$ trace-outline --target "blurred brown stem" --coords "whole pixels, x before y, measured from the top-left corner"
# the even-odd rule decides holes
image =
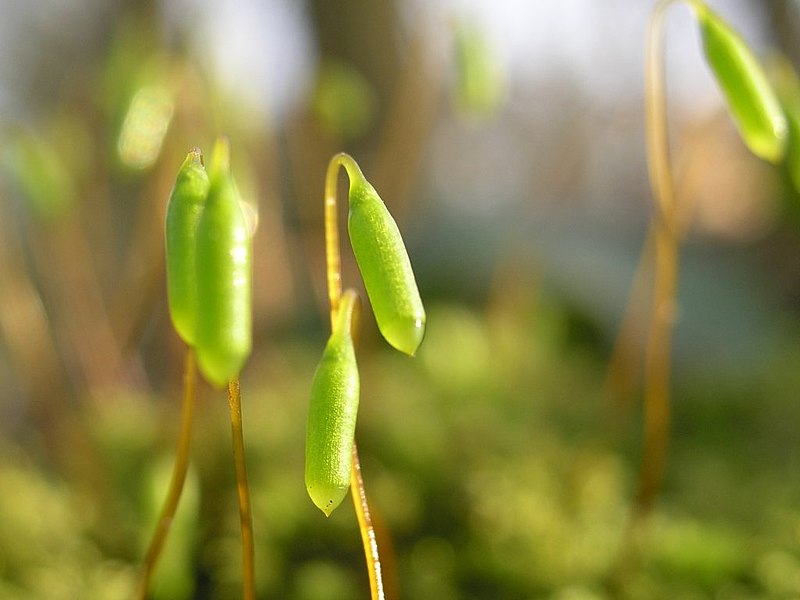
[[[679,220],[671,165],[664,81],[663,44],[664,16],[667,8],[679,0],[661,0],[654,8],[648,31],[645,73],[646,138],[648,175],[655,202],[654,212],[641,262],[646,265],[651,255],[654,260],[654,285],[644,361],[644,436],[642,461],[633,509],[628,521],[623,544],[611,573],[609,583],[612,593],[619,594],[631,569],[639,554],[647,520],[660,491],[666,470],[670,423],[670,389],[672,338],[675,315],[679,268],[679,248],[682,227]],[[643,266],[637,274],[635,286],[644,270]],[[620,335],[630,335],[624,327]],[[686,0],[690,5],[696,0]]]
[[[653,268],[654,254],[654,228],[652,224],[648,229],[637,267],[634,273],[631,287],[611,357],[607,369],[605,387],[617,412],[624,414],[633,402],[635,391],[640,379],[641,360],[639,350],[639,344],[641,340],[641,323],[644,318],[644,305],[646,298],[648,279]]]
[[[152,577],[175,515],[182,492],[188,468],[191,443],[191,432],[195,401],[195,391],[197,375],[196,364],[193,349],[187,348],[185,358],[183,380],[183,392],[181,418],[181,424],[176,457],[169,488],[155,532],[149,546],[145,559],[138,597],[142,600],[147,598]]]
[[[240,388],[238,377],[231,380],[228,385],[228,392],[231,420],[234,460],[236,473],[237,491],[239,507],[242,544],[243,568],[243,599],[248,600],[255,600],[254,538],[252,514],[244,451]]]
[[[645,401],[643,458],[636,501],[637,511],[642,514],[648,513],[658,494],[664,476],[669,438],[670,406],[670,388],[672,337],[678,283],[680,235],[670,157],[664,76],[663,47],[663,26],[666,9],[677,0],[662,0],[655,8],[651,19],[647,45],[646,86],[646,121],[648,173],[656,201],[656,214],[654,218],[655,276],[652,310],[644,366]]]

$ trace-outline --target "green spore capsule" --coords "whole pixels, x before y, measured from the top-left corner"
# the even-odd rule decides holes
[[[775,163],[779,162],[784,154],[788,130],[786,119],[779,103],[761,67],[744,40],[718,15],[702,3],[693,3],[700,26],[705,55],[723,92],[734,120],[745,143],[751,151],[762,159]]]
[[[789,135],[785,159],[785,164],[795,190],[800,192],[800,78],[788,58],[779,56],[774,65],[774,70],[777,92],[786,116],[789,129]]]
[[[220,387],[237,376],[250,353],[252,344],[252,257],[251,240],[246,219],[240,204],[240,198],[229,168],[229,148],[227,140],[221,140],[215,148],[208,197],[198,225],[196,248],[196,274],[198,315],[196,344],[198,364],[202,373],[210,383]]]
[[[307,424],[305,478],[307,490],[314,504],[328,516],[338,507],[345,497],[349,488],[352,465],[352,456],[359,398],[359,378],[352,335],[353,314],[359,302],[358,295],[351,288],[343,293],[339,305],[335,325],[313,379]]]
[[[193,346],[196,338],[197,312],[196,261],[196,235],[209,187],[209,179],[202,162],[200,149],[194,148],[188,154],[180,169],[167,206],[165,231],[167,288],[170,315],[175,329],[187,345]]]
[[[414,355],[424,336],[425,314],[409,258],[400,233],[396,223],[376,191],[366,179],[353,160],[353,165],[344,163],[350,179],[348,228],[351,244],[380,332],[390,345],[409,355]]]

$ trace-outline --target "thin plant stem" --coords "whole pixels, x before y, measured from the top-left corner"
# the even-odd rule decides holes
[[[635,389],[639,382],[641,363],[641,359],[636,347],[640,336],[640,322],[644,316],[642,307],[646,298],[647,288],[646,284],[653,268],[654,254],[654,228],[652,224],[648,229],[638,263],[633,276],[632,283],[611,356],[607,368],[605,388],[617,409],[627,408],[631,404]]]
[[[672,224],[675,206],[675,198],[671,171],[664,77],[663,41],[664,37],[664,17],[668,7],[679,0],[661,0],[656,6],[650,21],[646,52],[645,89],[646,150],[649,181],[655,198],[656,210],[656,218],[665,222],[668,226]]]
[[[326,267],[331,325],[334,325],[342,291],[341,272],[341,260],[338,231],[338,217],[337,188],[339,168],[344,167],[349,173],[358,167],[354,160],[346,154],[340,153],[331,158],[325,178],[325,205]],[[370,515],[356,444],[354,442],[352,451],[353,457],[353,465],[351,471],[351,494],[358,522],[365,554],[372,600],[385,600],[378,546]]]
[[[679,248],[673,232],[660,222],[655,234],[656,272],[651,321],[645,356],[644,375],[645,396],[644,419],[644,441],[642,465],[636,499],[636,509],[644,515],[649,512],[659,492],[664,477],[669,442],[670,412],[671,349],[679,266]]]
[[[337,194],[338,174],[344,155],[340,153],[332,157],[327,170],[325,184],[325,202],[324,206],[325,230],[326,270],[331,326],[334,327],[337,310],[342,292],[341,269],[341,259],[338,230],[338,211]]]
[[[254,538],[252,513],[244,450],[240,388],[238,376],[228,382],[228,393],[231,421],[233,448],[240,518],[242,545],[243,569],[243,599],[248,600],[255,600]]]
[[[662,0],[655,6],[648,34],[646,64],[646,86],[645,97],[648,176],[655,197],[656,211],[653,226],[655,261],[654,285],[651,317],[645,354],[644,373],[644,442],[642,464],[636,498],[636,511],[643,515],[648,513],[658,494],[664,477],[669,440],[670,414],[670,385],[673,324],[675,319],[679,264],[680,227],[671,165],[664,79],[664,17],[668,8],[678,0]],[[695,0],[683,0],[692,8],[700,4]]]
[[[643,262],[653,261],[654,276],[650,321],[647,335],[644,360],[644,436],[642,461],[633,509],[627,523],[624,543],[613,567],[609,581],[610,590],[617,596],[624,587],[626,578],[638,556],[645,532],[645,525],[662,485],[668,453],[670,422],[670,387],[672,340],[679,269],[679,244],[682,236],[671,165],[664,81],[664,17],[667,9],[679,0],[661,0],[654,8],[648,31],[645,74],[646,153],[649,179],[655,202],[655,212],[648,231],[646,245],[643,251]],[[697,6],[697,0],[685,0],[689,6]]]
[[[181,413],[181,424],[176,456],[169,488],[156,529],[150,543],[144,562],[138,597],[142,600],[147,598],[152,577],[175,515],[182,492],[188,468],[191,443],[191,432],[195,401],[195,393],[197,374],[195,355],[192,348],[187,348],[184,363],[182,408]]]
[[[371,598],[376,599],[381,599],[385,598],[384,588],[382,578],[382,572],[377,541],[372,521],[363,481],[357,447],[354,441],[353,448],[353,467],[351,473],[351,491],[361,534],[368,570],[370,584]]]

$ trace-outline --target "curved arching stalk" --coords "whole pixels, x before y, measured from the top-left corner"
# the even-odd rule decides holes
[[[785,152],[787,125],[785,115],[763,71],[744,40],[701,0],[661,0],[654,9],[648,33],[646,67],[646,125],[648,173],[655,200],[655,215],[647,239],[652,241],[654,257],[654,282],[650,322],[645,353],[644,376],[644,438],[643,459],[636,499],[636,511],[646,514],[657,497],[664,475],[669,437],[671,356],[673,327],[675,318],[679,263],[679,245],[689,221],[681,222],[681,207],[677,205],[670,159],[663,58],[664,37],[663,33],[666,10],[675,2],[682,1],[694,11],[700,27],[705,57],[720,87],[744,143],[756,156],[773,163],[780,162]]]
[[[649,180],[655,199],[655,214],[652,229],[655,266],[651,318],[645,353],[644,376],[644,443],[642,464],[636,499],[637,512],[647,513],[657,496],[664,475],[669,437],[670,415],[670,383],[672,338],[678,281],[680,236],[671,166],[664,82],[663,34],[665,10],[679,0],[661,0],[654,10],[650,23],[647,45],[645,86],[647,159]]]
[[[634,508],[629,519],[626,537],[611,583],[619,583],[620,577],[629,569],[644,531],[643,526],[658,496],[666,468],[670,421],[670,382],[673,326],[675,318],[679,267],[679,246],[690,220],[681,218],[685,208],[677,203],[670,160],[663,57],[665,12],[673,4],[682,1],[695,13],[701,33],[705,58],[719,85],[743,142],[753,154],[769,162],[777,163],[782,160],[786,149],[788,127],[785,114],[764,73],[745,41],[701,0],[661,0],[653,11],[648,32],[646,66],[646,133],[648,174],[655,201],[655,208],[642,261],[653,261],[654,279],[650,321],[644,357],[644,442],[642,462]],[[612,359],[609,380],[616,374],[629,340],[620,339]],[[624,319],[620,337],[630,336],[629,313]],[[638,287],[638,273],[633,295]]]
[[[344,153],[339,153],[332,158],[328,166],[325,182],[325,198],[324,202],[325,228],[326,267],[331,326],[335,326],[336,317],[342,292],[341,269],[341,258],[339,242],[338,221],[337,185],[339,169],[343,166],[350,178],[360,171],[353,158]],[[370,584],[371,596],[372,600],[385,600],[379,553],[374,528],[372,524],[368,503],[360,466],[356,444],[353,443],[353,465],[351,471],[351,493],[363,544]]]
[[[639,280],[652,269],[653,281],[650,322],[647,333],[644,360],[644,436],[642,460],[634,506],[628,521],[623,544],[612,570],[609,583],[611,587],[619,586],[635,559],[643,534],[642,526],[656,499],[664,477],[668,449],[671,411],[670,386],[672,339],[679,270],[679,247],[682,234],[672,175],[664,78],[664,15],[671,5],[682,0],[660,0],[652,14],[648,31],[645,65],[645,97],[646,153],[649,182],[654,196],[654,214],[648,230],[640,264],[634,277],[634,285],[612,359],[609,378],[619,373],[623,357],[631,342],[622,338],[632,335],[631,319],[640,288]],[[697,0],[685,0],[691,7]]]
[[[655,214],[648,228],[638,266],[634,275],[632,289],[624,313],[608,370],[607,387],[613,393],[627,394],[632,388],[630,381],[634,377],[624,373],[627,357],[631,352],[631,339],[635,334],[634,323],[638,304],[637,300],[644,299],[642,280],[658,265],[659,247],[662,261],[672,254],[677,262],[677,250],[670,251],[670,246],[677,246],[685,231],[687,223],[681,221],[680,209],[677,205],[670,155],[664,77],[664,19],[668,8],[673,4],[683,2],[695,9],[699,4],[696,0],[660,0],[653,10],[650,21],[646,45],[645,72],[645,107],[646,155],[649,183],[654,196]],[[659,306],[664,306],[669,286],[665,284],[666,274],[655,272],[654,288],[662,291],[661,297],[654,291],[652,302],[653,314],[648,339],[653,340],[656,314]],[[674,304],[675,287],[669,304]],[[667,237],[671,238],[671,243],[664,243]],[[647,360],[644,368],[647,374]],[[656,346],[663,344],[663,339]]]

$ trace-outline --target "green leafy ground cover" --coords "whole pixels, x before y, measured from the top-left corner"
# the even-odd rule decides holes
[[[573,319],[554,302],[524,297],[491,304],[485,312],[445,302],[430,307],[428,339],[415,362],[374,347],[364,351],[362,415],[359,436],[363,465],[384,541],[387,583],[407,598],[789,598],[800,593],[800,486],[796,481],[798,442],[794,426],[800,415],[790,391],[800,385],[794,368],[800,348],[789,349],[767,376],[743,388],[719,381],[683,382],[677,391],[672,458],[666,487],[641,556],[612,588],[608,582],[620,549],[637,469],[636,409],[628,413],[602,396],[604,368],[595,348],[575,340]],[[154,480],[165,486],[177,406],[160,399],[118,393],[100,411],[82,414],[79,423],[86,460],[98,461],[79,478],[67,478],[36,462],[35,453],[8,445],[0,463],[1,595],[17,598],[129,598],[159,499]],[[306,397],[318,350],[316,341],[294,336],[276,353],[258,358],[246,376],[245,420],[256,523],[258,588],[263,597],[313,599],[365,597],[366,584],[356,523],[349,507],[325,521],[306,499],[302,476]],[[235,492],[229,467],[225,407],[206,391],[198,410],[193,469],[158,580],[159,597],[227,598],[238,594],[240,560]]]

